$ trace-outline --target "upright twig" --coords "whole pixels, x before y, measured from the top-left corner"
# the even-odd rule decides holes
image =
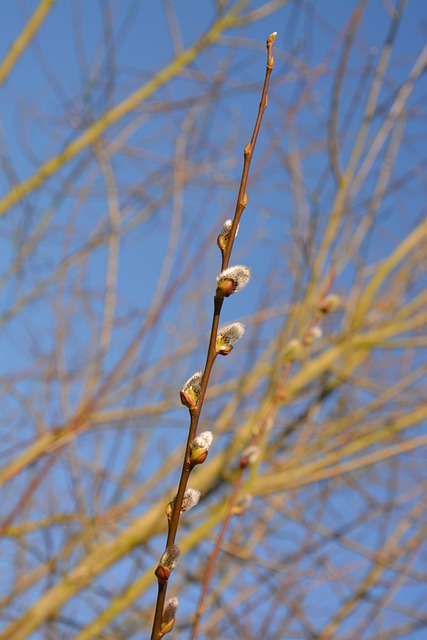
[[[320,321],[327,314],[336,310],[339,303],[337,296],[327,293],[333,281],[334,275],[333,270],[328,278],[315,310],[309,323],[300,340],[296,339],[291,340],[285,347],[283,364],[278,381],[264,416],[259,426],[252,436],[248,445],[241,454],[232,492],[228,502],[227,509],[212,551],[209,556],[202,582],[202,587],[198,605],[193,621],[190,640],[196,640],[200,619],[203,613],[216,559],[221,547],[231,519],[234,513],[239,513],[238,505],[244,472],[252,464],[257,461],[260,452],[259,443],[268,430],[277,407],[283,401],[286,392],[285,386],[294,363],[301,356],[302,350],[311,345],[314,340],[321,336]]]
[[[227,326],[218,331],[221,311],[224,299],[244,286],[250,278],[250,270],[243,266],[228,267],[233,246],[240,220],[247,203],[246,191],[249,171],[264,112],[267,106],[267,95],[270,77],[274,66],[273,47],[277,33],[272,33],[267,40],[267,61],[265,78],[257,117],[251,139],[244,148],[244,161],[233,221],[227,220],[218,238],[218,245],[222,254],[221,274],[217,279],[217,287],[214,298],[214,308],[209,342],[204,370],[192,376],[181,391],[181,402],[189,408],[190,420],[188,436],[180,479],[176,496],[166,509],[168,520],[168,532],[165,551],[156,570],[158,582],[158,593],[152,630],[151,640],[158,640],[172,629],[178,600],[174,598],[165,604],[169,576],[175,564],[179,551],[175,542],[181,514],[198,501],[198,492],[186,488],[192,469],[206,458],[207,447],[203,458],[203,443],[196,436],[201,412],[213,365],[218,354],[226,355],[231,351],[233,342],[240,338],[244,330],[243,325],[236,323]]]

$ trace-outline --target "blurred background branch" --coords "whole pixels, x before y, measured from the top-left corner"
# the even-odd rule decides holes
[[[156,590],[153,571],[163,550],[167,526],[164,509],[176,491],[188,426],[178,395],[188,377],[203,367],[211,316],[211,301],[220,264],[215,242],[225,220],[233,216],[244,148],[256,117],[265,63],[264,35],[278,31],[269,101],[249,179],[248,202],[233,250],[235,262],[251,266],[252,282],[224,308],[224,322],[243,321],[247,331],[225,362],[217,362],[201,416],[201,428],[215,433],[207,461],[193,472],[192,484],[203,493],[199,505],[183,518],[179,539],[181,555],[170,590],[181,602],[172,636],[188,639],[206,564],[225,515],[242,452],[263,424],[268,424],[258,460],[244,477],[238,500],[240,515],[231,518],[217,556],[198,636],[204,639],[424,639],[426,631],[426,352],[427,348],[426,219],[425,25],[421,4],[387,0],[318,3],[310,0],[125,3],[59,3],[24,0],[2,6],[0,62],[1,104],[0,289],[2,434],[0,451],[1,529],[0,638],[136,639],[149,636]],[[291,340],[305,340],[330,277],[340,306],[322,319],[322,334],[303,350],[286,379],[281,375]]]

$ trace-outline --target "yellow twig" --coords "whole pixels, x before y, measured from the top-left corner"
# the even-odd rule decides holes
[[[13,187],[0,201],[0,216],[32,191],[41,186],[44,182],[64,165],[93,143],[110,127],[131,111],[137,107],[139,103],[147,98],[174,77],[184,68],[197,58],[201,51],[216,41],[225,30],[233,25],[238,14],[248,2],[248,0],[240,0],[229,12],[215,22],[211,29],[191,47],[178,56],[167,66],[156,74],[152,79],[132,93],[120,103],[108,111],[79,136],[65,147],[59,154],[51,158],[43,164],[39,168],[32,176]]]
[[[5,57],[0,64],[0,86],[4,83],[17,61],[32,39],[44,20],[47,14],[52,7],[55,0],[41,0],[33,14],[24,27],[19,36],[15,39]]]

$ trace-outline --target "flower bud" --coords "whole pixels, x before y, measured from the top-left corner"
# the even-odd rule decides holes
[[[173,628],[175,621],[176,614],[179,604],[178,598],[170,598],[166,603],[163,612],[160,631],[160,637],[162,637],[171,631]]]
[[[240,290],[249,282],[250,276],[250,269],[247,267],[242,265],[238,265],[224,270],[217,278],[217,282],[216,297],[222,298],[227,297]]]
[[[203,463],[208,455],[208,452],[213,440],[213,435],[211,431],[205,431],[200,434],[194,439],[190,445],[190,458],[192,466]]]
[[[323,334],[321,327],[317,325],[315,325],[309,329],[304,339],[304,345],[311,345],[314,341],[315,340],[320,338]]]
[[[247,511],[250,507],[252,503],[253,498],[251,494],[247,493],[241,495],[236,503],[233,508],[233,515],[241,515]]]
[[[181,508],[181,513],[189,510],[197,505],[200,499],[201,491],[191,488],[187,488],[185,492],[183,502]]]
[[[156,569],[155,574],[159,581],[166,582],[169,578],[171,573],[175,567],[180,554],[180,547],[176,544],[171,544],[166,550],[162,556]]]
[[[227,355],[233,348],[233,344],[240,339],[243,335],[245,331],[245,325],[239,322],[236,322],[225,325],[219,329],[216,340],[216,352],[221,355]]]
[[[284,356],[285,362],[293,362],[301,357],[302,351],[302,346],[301,342],[297,339],[291,339],[287,344],[284,351]]]
[[[187,380],[180,394],[181,403],[186,406],[191,410],[195,409],[197,406],[201,390],[202,372],[197,372]]]
[[[258,446],[254,445],[250,445],[244,449],[241,455],[240,462],[240,467],[243,468],[247,467],[249,464],[253,464],[258,459],[260,454],[260,450]]]
[[[220,234],[217,239],[217,244],[221,251],[224,252],[227,246],[230,236],[232,225],[232,219],[227,219],[224,224]],[[234,238],[238,233],[239,226],[238,224]]]
[[[337,310],[340,304],[340,298],[335,294],[329,294],[324,298],[319,307],[320,312],[325,315],[333,312]]]
[[[185,491],[181,508],[181,513],[189,510],[193,507],[197,505],[199,501],[201,493],[197,490],[192,488],[187,488]],[[169,520],[171,519],[175,504],[176,500],[176,495],[172,501],[168,503],[165,509],[165,512]]]

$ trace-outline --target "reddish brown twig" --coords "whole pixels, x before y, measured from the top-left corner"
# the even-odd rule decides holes
[[[224,298],[229,295],[219,284],[214,299],[214,309],[208,349],[197,402],[194,406],[189,406],[190,414],[190,423],[186,447],[178,490],[168,515],[169,525],[166,546],[167,551],[175,542],[181,514],[184,497],[192,468],[191,455],[191,445],[196,436],[201,412],[213,365],[217,355],[216,345],[220,316]],[[263,115],[267,105],[267,95],[270,77],[274,65],[273,48],[276,32],[267,38],[267,62],[265,78],[257,117],[251,140],[244,148],[244,161],[235,212],[225,245],[221,248],[222,256],[221,272],[225,271],[228,267],[233,245],[240,219],[247,203],[247,197],[246,193],[249,171]],[[157,640],[172,628],[173,622],[161,631],[168,581],[162,571],[158,577],[158,592],[152,631],[151,640]]]
[[[215,541],[214,547],[209,556],[202,582],[202,588],[198,605],[193,621],[190,640],[195,640],[198,630],[199,623],[205,607],[205,603],[213,573],[214,566],[232,516],[235,512],[243,479],[243,475],[245,470],[251,462],[251,455],[256,452],[259,443],[267,429],[279,403],[283,401],[285,394],[284,389],[295,360],[290,359],[284,362],[276,388],[269,405],[259,427],[252,437],[248,447],[242,452],[233,488],[222,524]],[[311,344],[309,338],[314,329],[326,314],[335,309],[328,309],[329,304],[337,300],[336,296],[327,296],[334,279],[334,269],[328,277],[315,310],[305,331],[299,343],[303,349]]]

